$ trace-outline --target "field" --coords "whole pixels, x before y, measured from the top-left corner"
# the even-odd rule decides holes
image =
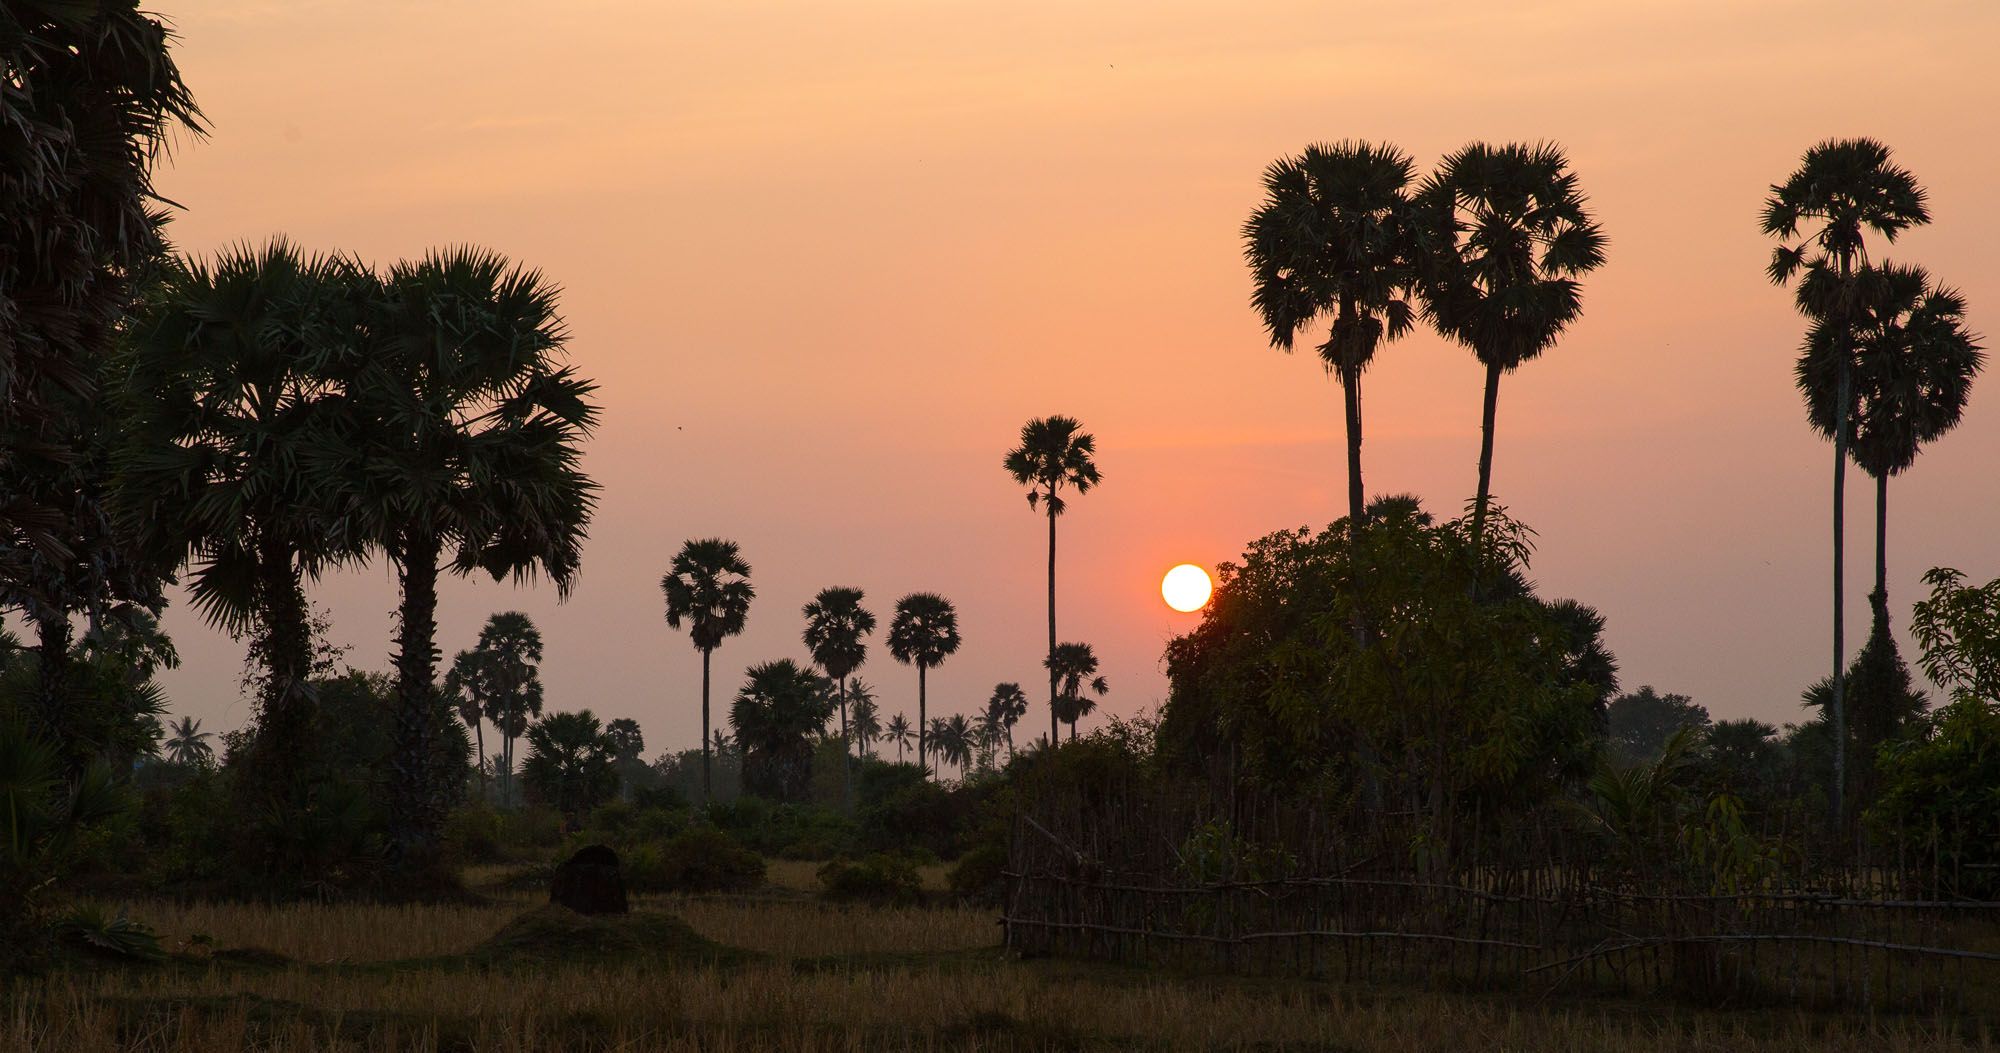
[[[777,863],[768,890],[755,896],[641,898],[631,919],[601,924],[543,910],[534,893],[496,894],[484,905],[458,907],[175,905],[156,901],[123,905],[158,929],[175,959],[162,967],[63,970],[8,992],[0,1022],[0,1050],[62,1053],[108,1050],[465,1050],[469,1051],[981,1049],[1336,1050],[1993,1050],[2000,1038],[1963,1021],[1764,1012],[1735,1014],[1660,1003],[1553,1001],[1164,973],[1010,957],[1001,949],[993,913],[954,907],[830,907],[811,898],[812,865]]]

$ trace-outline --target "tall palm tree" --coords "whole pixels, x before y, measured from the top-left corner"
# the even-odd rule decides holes
[[[340,482],[344,524],[365,544],[380,546],[396,569],[401,590],[396,651],[398,708],[391,816],[392,843],[404,865],[422,870],[435,855],[446,799],[428,760],[434,755],[437,585],[441,570],[520,580],[545,572],[565,598],[574,583],[598,487],[580,470],[581,446],[595,426],[594,386],[562,362],[566,334],[553,282],[488,250],[460,246],[396,265],[371,298],[365,346],[343,378],[354,427],[329,451],[328,469]]]
[[[200,731],[200,721],[189,717],[184,717],[170,725],[170,736],[166,744],[166,749],[169,759],[175,763],[192,766],[204,763],[213,758],[214,751],[208,740],[213,738],[212,733]]]
[[[702,654],[703,804],[713,801],[710,708],[710,669],[712,653],[725,638],[742,633],[755,591],[749,579],[751,571],[735,543],[718,537],[686,541],[661,582],[666,604],[665,618],[670,628],[688,627],[693,644]]]
[[[1108,683],[1105,677],[1096,675],[1100,664],[1090,644],[1070,642],[1059,645],[1046,663],[1059,681],[1058,707],[1061,718],[1070,725],[1072,742],[1076,739],[1078,722],[1093,712],[1096,704],[1091,695],[1101,697],[1108,693]]]
[[[1911,468],[1923,445],[1944,435],[1961,421],[1973,381],[1983,366],[1982,349],[1964,324],[1966,305],[1960,293],[1936,285],[1924,269],[1887,263],[1861,268],[1850,327],[1851,451],[1855,464],[1876,480],[1875,580],[1870,600],[1878,627],[1887,624],[1886,559],[1887,495],[1889,478]],[[1839,329],[1831,318],[1820,318],[1811,327],[1795,373],[1814,429],[1834,438],[1839,394]]]
[[[865,594],[857,588],[833,587],[823,590],[802,609],[806,622],[802,638],[814,661],[837,686],[841,734],[845,750],[850,751],[847,678],[865,662],[867,650],[865,639],[876,627],[876,617],[861,605]],[[851,799],[851,764],[843,768],[843,795]]]
[[[1835,349],[1835,404],[1842,408],[1834,415],[1833,542],[1833,641],[1831,711],[1835,743],[1832,806],[1836,825],[1845,818],[1846,748],[1844,609],[1844,479],[1853,404],[1852,357],[1857,271],[1868,263],[1866,233],[1872,231],[1890,243],[1906,228],[1929,223],[1925,192],[1911,172],[1893,163],[1888,147],[1869,139],[1827,140],[1808,149],[1799,168],[1782,184],[1773,185],[1762,216],[1762,232],[1781,240],[1766,273],[1780,286],[1804,272],[1794,300],[1807,317],[1828,320]]]
[[[335,480],[317,467],[338,435],[344,408],[337,375],[362,323],[367,279],[342,261],[303,256],[283,239],[258,247],[229,248],[211,264],[180,260],[169,266],[119,357],[126,435],[114,497],[151,563],[193,565],[188,582],[194,606],[213,626],[253,636],[253,653],[262,666],[257,733],[245,790],[299,800],[315,698],[310,684],[315,637],[303,585],[328,566],[358,554],[351,538],[340,529]]]
[[[908,719],[901,713],[892,716],[886,726],[884,739],[893,742],[897,748],[897,764],[903,763],[904,752],[912,745],[915,735]]]
[[[955,608],[944,597],[930,593],[912,593],[898,601],[889,632],[888,643],[892,656],[902,664],[915,664],[919,677],[919,711],[916,725],[918,761],[920,768],[927,764],[926,723],[926,673],[959,648],[961,641]]]
[[[1470,349],[1486,370],[1474,529],[1475,539],[1481,538],[1489,504],[1498,389],[1501,376],[1542,354],[1582,314],[1581,277],[1604,262],[1605,236],[1585,208],[1585,197],[1563,151],[1553,145],[1473,143],[1446,157],[1415,194],[1415,237],[1420,248],[1419,285],[1426,315],[1440,334]]]
[[[485,701],[484,714],[502,736],[503,801],[517,804],[515,757],[515,742],[527,732],[532,719],[542,715],[544,694],[537,667],[543,656],[543,637],[526,614],[519,612],[500,612],[491,616],[479,635],[472,660]]]
[[[997,684],[986,705],[984,719],[999,731],[1004,739],[1010,760],[1014,753],[1012,729],[1026,713],[1029,705],[1028,698],[1018,683],[1003,682]]]
[[[1084,495],[1101,481],[1101,474],[1094,461],[1094,436],[1081,432],[1082,425],[1075,419],[1062,415],[1032,420],[1022,427],[1020,445],[1008,453],[1003,466],[1017,483],[1029,486],[1027,499],[1031,509],[1041,508],[1048,519],[1049,545],[1047,585],[1049,654],[1053,654],[1056,644],[1056,521],[1068,504],[1061,491],[1067,488]],[[1055,714],[1056,681],[1052,673],[1050,684],[1052,744],[1057,731]]]
[[[1409,232],[1407,191],[1414,172],[1411,158],[1393,145],[1344,141],[1309,145],[1300,156],[1279,159],[1264,171],[1265,199],[1244,226],[1245,253],[1254,279],[1252,302],[1262,318],[1272,346],[1290,353],[1297,333],[1322,319],[1329,322],[1329,337],[1317,350],[1327,370],[1338,376],[1344,392],[1350,522],[1359,525],[1366,517],[1361,462],[1362,430],[1360,378],[1382,341],[1397,338],[1412,329],[1414,312],[1407,296],[1415,277]]]
[[[780,801],[803,801],[810,784],[814,736],[822,732],[832,714],[834,693],[825,677],[788,659],[751,666],[731,708],[730,722],[743,755],[744,790]]]
[[[970,761],[973,747],[971,724],[963,714],[957,714],[950,718],[933,718],[929,721],[926,736],[942,765],[958,765],[962,777]]]
[[[846,687],[851,712],[850,725],[857,757],[873,756],[872,744],[883,737],[883,729],[874,690],[862,680],[855,679]]]

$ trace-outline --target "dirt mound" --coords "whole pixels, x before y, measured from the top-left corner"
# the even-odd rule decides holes
[[[496,965],[560,962],[648,962],[677,965],[722,963],[740,959],[742,953],[706,940],[676,916],[652,912],[637,912],[625,915],[587,915],[553,904],[527,912],[513,920],[467,955],[474,962]]]

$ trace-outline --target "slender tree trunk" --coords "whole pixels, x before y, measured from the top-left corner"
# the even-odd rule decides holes
[[[701,696],[702,716],[703,764],[702,770],[703,780],[703,805],[713,804],[712,789],[711,737],[709,695],[710,697],[710,658],[712,650],[708,648],[702,648],[702,692]]]
[[[1844,258],[1841,262],[1841,304],[1837,346],[1838,358],[1832,536],[1833,560],[1833,647],[1830,709],[1834,735],[1834,782],[1831,798],[1834,824],[1837,834],[1845,823],[1847,724],[1845,708],[1844,644],[1844,482],[1847,454],[1852,393],[1848,326],[1851,315],[1848,309],[1852,294],[1848,263]]]
[[[1490,500],[1492,459],[1497,406],[1497,395],[1501,374],[1500,366],[1488,364],[1485,384],[1482,421],[1482,435],[1473,529],[1475,544],[1483,546],[1483,533]]]
[[[396,657],[398,707],[390,831],[399,866],[408,874],[421,873],[435,864],[439,832],[444,817],[433,768],[436,732],[434,675],[438,654],[435,644],[439,539],[429,535],[408,538],[399,559],[402,595]]]
[[[917,666],[919,671],[919,720],[917,729],[918,741],[919,767],[928,775],[929,771],[927,765],[926,666],[920,661]]]
[[[277,541],[260,541],[260,619],[267,680],[262,693],[258,751],[263,754],[263,772],[267,778],[265,789],[276,791],[294,789],[301,785],[299,762],[307,755],[312,721],[313,695],[310,687],[312,634],[300,573],[293,563],[292,553]]]
[[[1357,527],[1365,522],[1366,514],[1361,455],[1362,439],[1362,427],[1360,397],[1360,372],[1359,367],[1345,364],[1340,368],[1345,405],[1347,442],[1349,516],[1351,525]]]
[[[843,808],[851,813],[852,807],[853,743],[850,736],[847,709],[847,678],[844,674],[839,680],[839,699],[843,753]]]
[[[1056,620],[1056,517],[1052,505],[1048,514],[1049,530],[1048,585],[1048,659],[1050,682],[1051,748],[1059,742],[1059,722],[1056,715],[1057,675],[1053,662],[1057,639]],[[1055,489],[1051,487],[1049,497],[1053,501]]]
[[[485,790],[487,757],[484,752],[483,743],[483,721],[476,716],[473,722],[475,732],[477,756],[475,769],[480,781],[481,795],[480,802],[482,806],[486,803],[487,797]]]
[[[1875,583],[1871,599],[1877,623],[1886,629],[1889,619],[1886,585],[1886,538],[1888,507],[1888,475],[1885,473],[1876,477]]]

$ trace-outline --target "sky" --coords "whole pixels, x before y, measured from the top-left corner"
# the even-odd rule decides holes
[[[929,677],[931,715],[975,711],[998,682],[1042,679],[1046,528],[1000,465],[1026,419],[1058,412],[1079,417],[1096,436],[1104,481],[1060,520],[1059,634],[1094,644],[1112,688],[1103,711],[1130,716],[1166,698],[1162,646],[1194,622],[1161,603],[1160,576],[1181,560],[1213,567],[1270,530],[1328,523],[1345,510],[1340,389],[1313,357],[1271,350],[1251,309],[1239,234],[1268,163],[1316,141],[1357,138],[1398,143],[1425,169],[1467,141],[1555,141],[1565,147],[1609,239],[1609,263],[1586,280],[1584,317],[1557,347],[1502,381],[1494,478],[1495,497],[1540,534],[1531,573],[1544,593],[1597,606],[1626,684],[1686,693],[1721,717],[1797,720],[1799,691],[1829,670],[1830,447],[1810,433],[1790,375],[1802,327],[1786,292],[1768,285],[1758,207],[1815,140],[1863,134],[1885,140],[1930,189],[1934,225],[1907,233],[1891,251],[1966,292],[1975,331],[2000,331],[2000,225],[1988,191],[2000,177],[2000,8],[1988,3],[1763,2],[1317,3],[540,0],[154,0],[181,35],[177,55],[213,133],[179,143],[157,186],[183,208],[172,235],[192,255],[277,234],[386,265],[436,246],[476,242],[538,269],[562,286],[571,360],[602,385],[603,420],[584,465],[604,487],[575,594],[473,579],[443,585],[439,645],[449,660],[494,610],[528,611],[545,635],[548,706],[640,720],[651,753],[698,739],[699,655],[664,624],[659,579],[683,539],[720,535],[740,542],[758,592],[746,632],[717,650],[717,720],[747,664],[803,654],[800,607],[826,585],[862,587],[883,621],[901,594],[936,590],[957,603],[965,646]],[[1458,510],[1475,489],[1482,373],[1468,352],[1422,330],[1382,350],[1363,383],[1368,491],[1418,493],[1434,511]],[[1976,385],[1966,421],[1891,485],[1890,595],[1900,629],[1929,566],[2000,577],[2000,375]],[[220,730],[246,721],[241,648],[180,604],[165,617],[184,664],[163,677],[173,710]],[[397,590],[381,560],[312,586],[352,666],[387,670]],[[1850,472],[1848,625],[1855,648],[1865,634],[1873,491]],[[889,713],[915,711],[916,671],[893,663],[879,640],[863,671]]]

